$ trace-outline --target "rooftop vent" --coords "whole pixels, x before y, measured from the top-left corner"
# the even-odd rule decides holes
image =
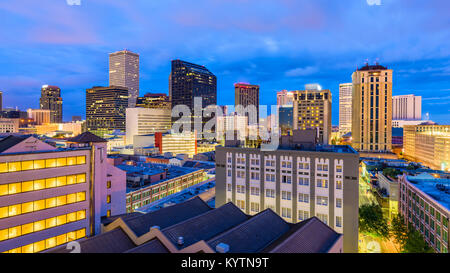
[[[149,229],[151,230],[152,229],[156,229],[160,230],[160,226],[154,225],[156,226],[153,226]]]
[[[220,244],[216,245],[216,251],[219,253],[227,253],[229,250],[229,245],[224,243],[218,243]]]
[[[183,245],[184,243],[184,239],[181,235],[179,238],[178,236],[178,242],[177,242],[179,246]]]

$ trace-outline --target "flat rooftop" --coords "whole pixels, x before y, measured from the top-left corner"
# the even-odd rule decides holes
[[[295,151],[316,152],[324,152],[339,153],[343,153],[358,154],[358,152],[350,146],[348,145],[323,145],[317,144],[319,145],[311,146],[307,145],[301,146],[303,145],[291,146],[279,146],[277,150],[290,151]],[[252,149],[256,149],[260,150],[260,148],[255,148],[242,146],[242,145],[233,146],[229,145],[231,146],[225,146],[225,148],[239,148]],[[264,148],[264,145],[260,147]],[[222,146],[217,146],[220,147]]]
[[[420,190],[432,198],[443,206],[448,210],[450,210],[450,179],[436,178],[432,175],[425,173],[415,176],[407,176],[407,180]]]

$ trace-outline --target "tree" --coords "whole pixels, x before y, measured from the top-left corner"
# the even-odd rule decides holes
[[[377,204],[373,203],[371,204],[366,204],[362,205],[359,209],[359,228],[362,233],[368,233],[374,237],[387,238],[389,235],[389,230],[387,222],[383,215],[381,207]]]
[[[408,237],[408,231],[406,226],[404,223],[404,219],[402,215],[398,214],[392,218],[390,229],[390,232],[396,242],[397,243],[402,247],[405,243]]]
[[[417,230],[410,230],[412,231],[408,232],[407,238],[403,246],[402,247],[402,252],[407,253],[434,253],[433,249],[428,246],[423,237]]]

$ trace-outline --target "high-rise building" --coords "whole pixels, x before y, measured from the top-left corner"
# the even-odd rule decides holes
[[[49,124],[51,119],[51,110],[37,109],[29,109],[27,110],[28,114],[28,117],[34,120],[35,125]]]
[[[378,64],[374,65],[367,65],[356,70],[352,75],[353,90],[352,97],[352,145],[356,150],[368,152],[391,151],[392,141],[392,70]]]
[[[47,85],[43,85],[41,89],[40,105],[40,109],[51,110],[50,123],[62,123],[62,104],[63,102],[61,96],[61,91],[59,87],[55,86]]]
[[[392,109],[392,120],[422,120],[421,110],[422,112],[422,97],[413,95],[400,95],[398,96],[393,96],[392,99],[393,108]]]
[[[171,102],[169,98],[170,97],[163,93],[146,93],[143,97],[139,97],[137,98],[136,107],[150,108],[155,109],[167,109],[171,110]]]
[[[293,107],[291,106],[284,106],[278,108],[278,114],[279,120],[278,122],[281,134],[280,133],[281,136],[292,135],[293,127]]]
[[[293,104],[294,92],[285,90],[284,90],[277,92],[277,105],[280,106],[292,106]]]
[[[343,234],[344,252],[358,252],[358,178],[359,154],[349,146],[328,146],[316,145],[312,142],[305,144],[307,138],[303,134],[307,131],[294,131],[288,142],[281,141],[280,148],[273,151],[264,151],[258,148],[246,148],[236,143],[216,147],[216,208],[231,201],[247,214],[256,215],[265,209],[270,208],[288,222],[295,223],[303,221],[311,217],[315,216],[339,233]],[[307,139],[315,139],[315,135],[310,134]]]
[[[136,135],[142,135],[153,134],[157,132],[161,132],[165,133],[171,129],[171,110],[167,108],[154,109],[150,108],[126,108],[126,144],[133,144],[133,137]]]
[[[202,108],[204,109],[208,106],[217,104],[217,81],[216,76],[203,66],[179,60],[173,60],[172,63],[171,73],[169,79],[169,94],[172,104],[172,108],[178,105],[186,105],[190,110],[192,115],[191,118],[191,131],[194,132],[194,97],[202,97]],[[202,126],[212,118],[204,117],[202,119]],[[176,117],[172,117],[172,123],[176,122],[179,119]]]
[[[252,85],[244,83],[238,83],[234,85],[235,87],[235,106],[241,105],[245,108],[246,108],[251,105],[255,107],[256,111],[256,115],[255,120],[253,123],[259,123],[259,85]],[[249,123],[252,123],[252,117],[246,112],[245,115],[249,117]]]
[[[3,93],[4,92],[0,91],[0,111],[4,110],[3,109]]]
[[[429,125],[425,123],[420,125],[406,125],[403,127],[404,133],[403,141],[404,153],[404,157],[409,160],[421,162],[435,169],[450,171],[450,125]]]
[[[139,54],[137,54],[127,50],[123,50],[109,54],[109,86],[114,86],[127,87],[129,94],[128,103],[128,107],[132,108],[136,106],[136,101],[139,95]]]
[[[105,134],[110,133],[115,130],[125,130],[126,126],[126,109],[128,105],[128,97],[129,95],[127,87],[108,86],[110,87],[95,87],[86,90],[86,126],[87,130],[101,137]]]
[[[68,148],[56,148],[31,136],[24,137],[10,136],[0,141],[0,252],[17,253],[31,253],[44,251],[69,242],[100,233],[101,229],[101,218],[124,214],[126,210],[126,173],[107,163],[106,152],[106,141],[89,133],[85,133],[68,140]]]
[[[345,83],[339,85],[339,134],[343,135],[351,131],[352,123],[352,89],[353,83]]]
[[[309,89],[300,91],[294,91],[293,118],[293,130],[302,130],[315,129],[320,143],[329,144],[331,140],[331,111],[332,95],[330,90],[322,90],[319,86],[313,90]]]

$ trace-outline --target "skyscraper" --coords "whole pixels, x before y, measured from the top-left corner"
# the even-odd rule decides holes
[[[313,89],[309,86],[305,86],[308,90],[294,91],[293,128],[294,130],[301,129],[299,130],[316,129],[317,136],[320,143],[328,144],[331,140],[331,109],[332,95],[330,90],[322,90],[320,85]]]
[[[47,85],[43,85],[41,89],[40,105],[40,109],[51,110],[50,123],[62,123],[62,104],[61,91],[59,87],[55,86]]]
[[[242,106],[246,108],[250,105],[251,105],[255,106],[256,110],[256,123],[258,123],[259,119],[259,85],[252,85],[244,83],[238,83],[234,85],[235,87],[235,106],[241,105]],[[251,123],[253,119],[249,118],[249,123]],[[247,112],[245,116],[249,116]]]
[[[0,91],[0,111],[2,111],[3,107],[3,93],[4,92]]]
[[[217,77],[205,67],[203,66],[179,60],[173,60],[171,72],[169,79],[169,96],[172,102],[172,107],[179,105],[184,105],[188,106],[192,113],[191,120],[191,131],[194,131],[194,97],[202,97],[202,107],[203,109],[210,105],[217,105]],[[204,124],[212,118],[202,117],[202,123]],[[178,121],[178,117],[172,117],[172,122]]]
[[[351,132],[352,120],[352,89],[353,83],[344,83],[339,85],[339,131],[340,135],[347,134],[345,133]]]
[[[115,52],[109,54],[109,86],[117,86],[124,87],[128,88],[129,96],[128,103],[128,107],[135,107],[136,103],[136,100],[139,95],[139,55],[130,51],[126,50]]]
[[[405,95],[393,96],[392,101],[393,101],[392,116],[392,120],[421,120],[422,116],[421,117],[422,105],[422,96],[417,96],[410,94],[412,95]]]
[[[86,90],[86,122],[87,130],[101,137],[105,134],[110,133],[115,130],[125,130],[125,121],[126,109],[128,105],[128,89],[125,87],[109,86],[111,87],[95,87]]]
[[[353,85],[352,102],[352,146],[357,150],[370,152],[387,151],[391,151],[392,125],[392,70],[386,68],[378,64],[374,65],[367,65],[357,70],[352,74]]]

